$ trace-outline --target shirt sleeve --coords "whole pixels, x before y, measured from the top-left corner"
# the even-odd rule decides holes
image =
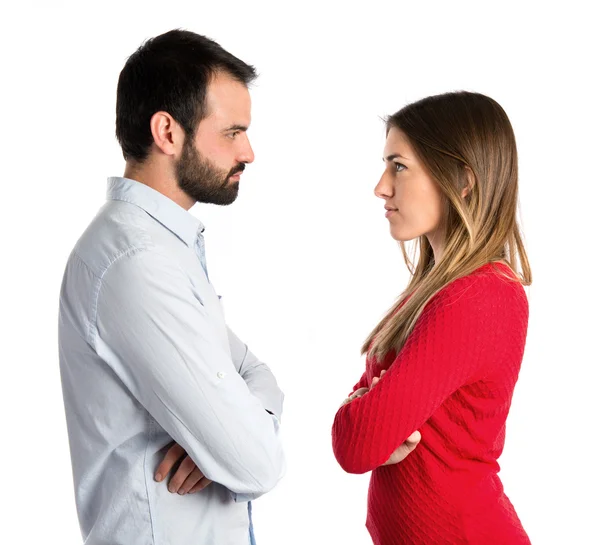
[[[341,407],[336,414],[332,430],[333,449],[338,462],[345,471],[352,473],[365,473],[385,463],[396,448],[427,421],[438,407],[459,388],[472,380],[484,366],[495,359],[494,348],[502,334],[502,326],[512,321],[507,316],[507,289],[488,289],[491,283],[484,279],[464,277],[437,293],[426,306],[405,344],[383,377],[373,389],[361,397]]]
[[[139,402],[171,437],[180,444],[207,478],[248,499],[260,496],[275,486],[283,473],[284,461],[276,419],[265,411],[259,398],[252,394],[244,380],[235,367],[226,346],[222,345],[223,332],[217,331],[201,301],[192,288],[190,279],[173,261],[153,251],[141,250],[114,262],[104,275],[97,299],[95,344],[98,352],[113,368]]]
[[[268,366],[262,362],[249,350],[248,346],[241,341],[229,327],[228,334],[233,363],[236,369],[246,383],[251,393],[259,399],[266,410],[276,417],[280,422],[283,409],[284,394],[279,387],[274,375]]]

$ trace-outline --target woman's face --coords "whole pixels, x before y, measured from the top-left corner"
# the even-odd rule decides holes
[[[390,231],[393,238],[399,241],[407,241],[426,235],[436,254],[443,237],[440,229],[443,211],[443,195],[437,184],[430,176],[417,157],[404,133],[395,127],[389,130],[385,145],[384,152],[385,169],[375,189],[375,195],[385,201],[386,215],[390,225]]]

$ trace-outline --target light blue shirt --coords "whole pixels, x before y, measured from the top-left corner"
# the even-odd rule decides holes
[[[107,201],[74,247],[66,267],[60,296],[59,347],[61,376],[71,454],[77,510],[83,537],[87,545],[246,545],[249,541],[248,502],[272,489],[283,475],[285,463],[278,431],[284,397],[268,367],[257,359],[226,325],[221,305],[201,262],[204,226],[181,206],[146,185],[124,178],[109,178]],[[158,483],[153,477],[172,439],[181,445],[212,484],[202,491],[182,496],[168,491],[166,481]]]

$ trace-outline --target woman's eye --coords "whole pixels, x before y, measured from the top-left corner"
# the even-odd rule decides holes
[[[394,167],[396,172],[400,172],[406,169],[405,165],[404,165],[400,163],[394,163],[395,167]]]

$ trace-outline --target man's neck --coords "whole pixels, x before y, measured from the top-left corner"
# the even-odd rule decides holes
[[[186,210],[189,210],[195,203],[190,197],[181,190],[173,176],[166,173],[159,168],[150,164],[139,165],[128,162],[125,169],[124,177],[134,180],[150,187],[167,197]]]

